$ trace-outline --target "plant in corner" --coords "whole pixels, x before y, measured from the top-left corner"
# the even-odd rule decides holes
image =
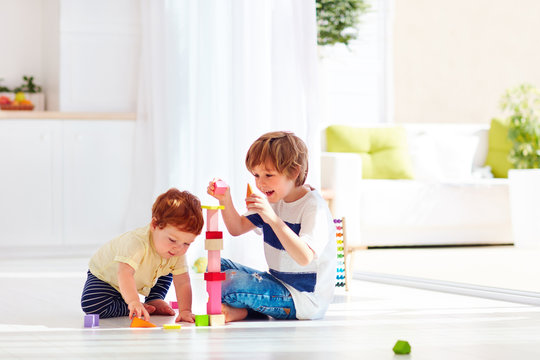
[[[508,136],[513,145],[509,155],[509,161],[515,169],[527,169],[540,168],[540,90],[530,84],[521,84],[506,91],[501,100],[501,106],[502,110],[510,113],[507,120],[509,125]]]
[[[538,236],[540,225],[537,220],[540,216],[540,189],[538,185],[540,181],[540,135],[540,90],[529,84],[523,84],[507,90],[501,100],[501,108],[510,113],[507,119],[509,128],[508,137],[513,144],[508,158],[514,169],[509,170],[508,174],[509,182],[509,192],[513,241],[515,246],[525,248],[540,248],[540,240]]]
[[[357,38],[357,27],[360,15],[366,12],[370,7],[366,0],[316,0],[317,23],[318,31],[318,46],[332,45],[337,43],[341,43],[348,45],[349,41]]]

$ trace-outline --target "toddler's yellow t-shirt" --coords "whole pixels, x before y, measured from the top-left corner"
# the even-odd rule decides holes
[[[91,258],[89,264],[89,269],[93,275],[113,286],[115,289],[119,290],[117,273],[118,269],[118,263],[121,262],[128,264],[135,270],[134,277],[138,293],[148,297],[150,290],[156,283],[158,278],[169,273],[176,275],[184,273],[188,270],[186,264],[185,255],[176,256],[169,259],[165,259],[158,255],[153,245],[152,235],[150,231],[150,225],[122,234],[101,247]]]

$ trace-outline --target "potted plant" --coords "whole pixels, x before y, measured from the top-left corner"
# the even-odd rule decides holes
[[[317,23],[318,31],[318,45],[321,46],[333,45],[338,43],[342,43],[348,45],[350,40],[356,39],[358,34],[357,29],[359,22],[360,15],[364,13],[369,9],[369,5],[366,0],[316,0]]]
[[[512,147],[508,158],[513,168],[508,172],[511,214],[512,218],[512,226],[515,246],[523,248],[540,248],[540,90],[530,84],[521,84],[506,91],[501,100],[501,107],[508,115],[507,120],[509,128],[508,136],[512,143]]]

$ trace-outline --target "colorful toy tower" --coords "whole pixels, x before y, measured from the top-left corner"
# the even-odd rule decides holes
[[[205,249],[208,253],[208,260],[207,271],[204,275],[208,294],[207,311],[210,326],[224,324],[224,316],[221,312],[221,283],[225,278],[225,273],[221,271],[221,260],[220,251],[223,250],[223,234],[219,229],[219,210],[224,209],[224,206],[201,206],[207,211]],[[215,181],[214,194],[222,194],[227,190],[227,185],[222,181]]]

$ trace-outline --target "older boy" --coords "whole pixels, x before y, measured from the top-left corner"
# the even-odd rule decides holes
[[[257,188],[265,195],[253,194],[246,199],[248,211],[245,215],[239,215],[233,204],[229,189],[223,195],[215,194],[212,181],[206,191],[219,200],[220,204],[225,206],[222,215],[229,233],[235,237],[260,227],[264,235],[264,249],[269,271],[264,273],[222,258],[222,271],[227,271],[222,293],[223,311],[227,321],[243,320],[252,312],[265,314],[277,319],[314,319],[323,317],[333,296],[336,272],[336,247],[334,243],[335,235],[332,218],[325,202],[317,191],[304,183],[308,172],[308,159],[307,148],[303,141],[290,132],[272,132],[263,135],[252,144],[246,156],[246,168],[253,174]]]

